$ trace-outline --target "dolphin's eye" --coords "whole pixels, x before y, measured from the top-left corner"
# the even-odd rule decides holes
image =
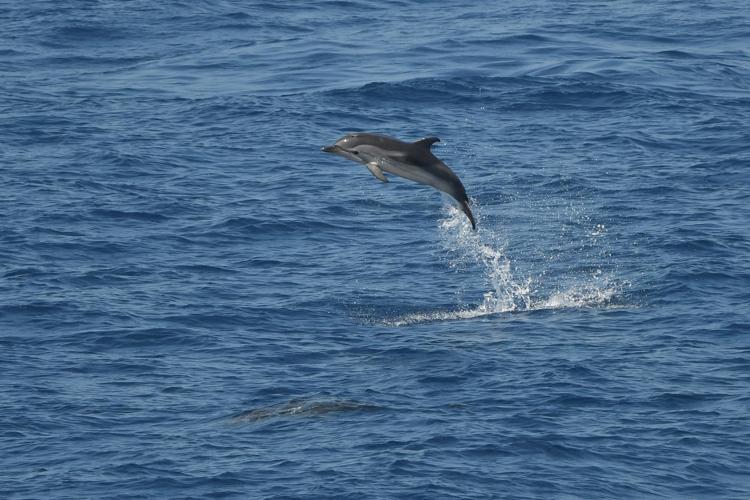
[[[354,150],[352,150],[352,152],[354,155],[358,155],[359,153],[358,151]]]

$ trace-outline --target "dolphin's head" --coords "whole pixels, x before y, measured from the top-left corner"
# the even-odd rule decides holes
[[[360,156],[361,151],[357,148],[360,146],[367,143],[367,141],[364,136],[357,134],[350,134],[341,138],[333,145],[323,147],[321,151],[338,155],[356,162],[367,163],[365,159]]]

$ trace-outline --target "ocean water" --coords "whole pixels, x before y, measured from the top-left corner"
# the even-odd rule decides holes
[[[8,499],[295,498],[419,499],[750,498],[750,9],[744,1],[499,2],[331,1],[294,2],[68,1],[0,2],[0,497]],[[438,135],[434,151],[463,179],[478,219],[478,230],[438,191],[399,178],[382,185],[361,166],[319,151],[353,130],[378,132],[409,140]]]

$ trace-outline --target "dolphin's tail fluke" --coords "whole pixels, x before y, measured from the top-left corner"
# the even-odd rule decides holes
[[[465,213],[469,220],[472,226],[472,230],[476,230],[476,221],[470,208],[469,205],[468,199],[461,201],[461,207],[463,212]]]

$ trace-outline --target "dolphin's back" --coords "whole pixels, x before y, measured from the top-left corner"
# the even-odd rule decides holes
[[[470,209],[468,197],[464,186],[456,174],[443,162],[432,153],[431,145],[440,140],[436,137],[428,137],[412,143],[408,143],[385,136],[373,134],[368,134],[381,150],[389,152],[381,167],[382,169],[393,174],[422,184],[428,185],[451,196],[459,202],[463,211],[469,219],[473,228],[476,228],[476,221]]]

